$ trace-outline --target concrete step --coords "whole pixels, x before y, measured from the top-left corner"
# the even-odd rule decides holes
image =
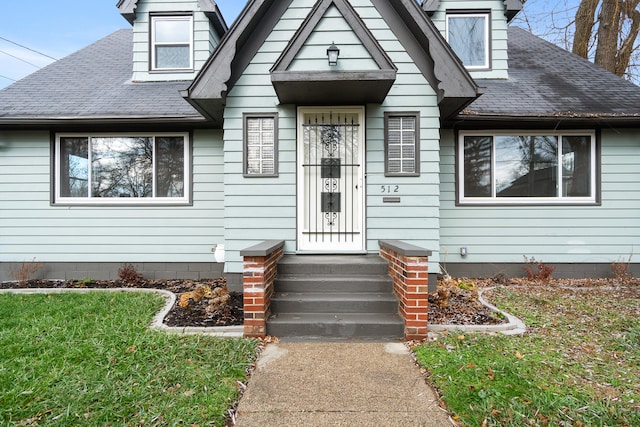
[[[297,338],[311,337],[327,339],[361,338],[370,339],[395,339],[402,338],[404,333],[404,324],[398,313],[398,302],[393,292],[393,283],[388,274],[388,263],[377,255],[287,255],[278,262],[278,272],[274,286],[275,293],[271,300],[271,316],[267,323],[267,333],[282,338]]]
[[[277,292],[271,300],[271,307],[272,313],[282,314],[287,313],[329,313],[333,314],[342,313],[374,313],[378,314],[387,313],[398,313],[398,302],[395,296],[391,292],[375,293],[367,292],[347,293],[341,292],[337,293],[315,292]]]
[[[346,293],[355,292],[390,292],[392,289],[392,283],[391,278],[387,275],[318,275],[298,274],[294,275],[286,274],[277,276],[275,284],[276,291],[281,292],[325,292],[338,293],[342,292]]]
[[[267,322],[267,334],[285,338],[332,339],[369,339],[392,340],[402,339],[404,332],[403,322],[398,314],[389,313],[385,314],[341,313],[337,314],[323,313],[288,313],[275,315]]]
[[[285,255],[278,263],[278,275],[320,275],[324,276],[339,275],[386,275],[388,272],[388,265],[386,261],[374,254],[375,255]]]

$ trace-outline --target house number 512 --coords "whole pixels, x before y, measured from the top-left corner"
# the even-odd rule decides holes
[[[384,184],[381,188],[382,193],[398,193],[400,188],[399,185],[390,185],[384,186]]]

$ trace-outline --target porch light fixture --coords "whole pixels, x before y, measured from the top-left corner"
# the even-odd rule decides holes
[[[329,66],[336,66],[338,62],[338,59],[340,51],[338,47],[336,46],[334,42],[332,42],[332,43],[328,49],[327,48],[327,53]]]

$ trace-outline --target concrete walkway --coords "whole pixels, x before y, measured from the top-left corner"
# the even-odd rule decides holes
[[[239,404],[237,425],[246,427],[293,426],[429,426],[440,427],[452,425],[446,412],[438,406],[434,393],[428,386],[405,345],[401,343],[288,342],[268,345],[260,357],[248,387]]]

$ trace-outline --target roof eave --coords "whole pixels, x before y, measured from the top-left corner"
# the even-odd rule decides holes
[[[200,115],[185,115],[183,116],[102,116],[81,117],[59,116],[21,117],[14,117],[0,118],[0,128],[6,129],[9,128],[32,129],[57,127],[64,126],[105,125],[160,125],[164,127],[168,125],[172,126],[183,125],[190,126],[205,125],[211,122]]]
[[[617,127],[640,127],[640,115],[587,114],[589,115],[556,113],[552,114],[513,115],[499,114],[482,114],[470,112],[472,113],[459,114],[446,121],[445,125],[449,127],[464,128],[483,128],[490,127],[495,128],[499,127],[505,129],[540,128],[595,128],[612,126]]]

